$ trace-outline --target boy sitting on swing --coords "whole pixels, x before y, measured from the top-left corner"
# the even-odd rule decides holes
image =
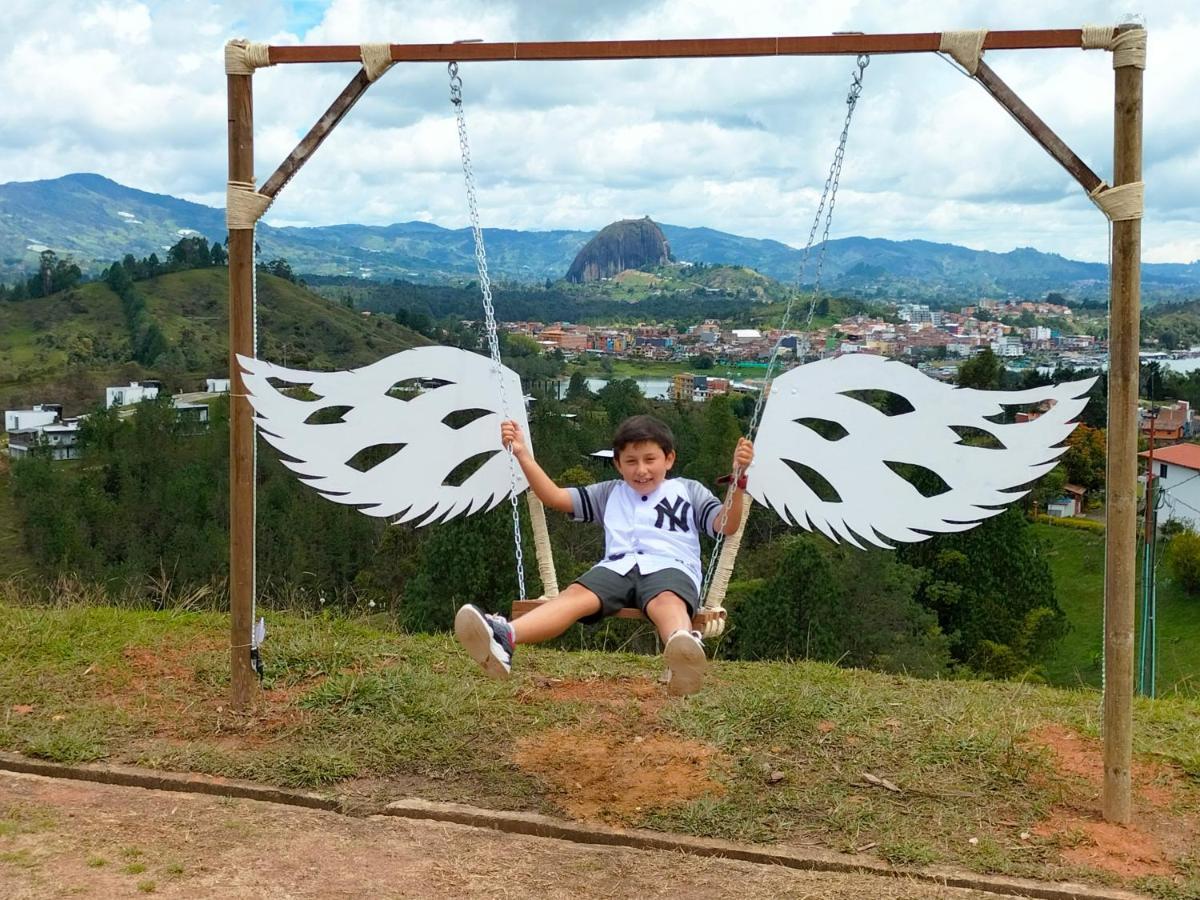
[[[486,614],[471,603],[460,608],[455,619],[455,637],[491,677],[508,677],[515,645],[551,640],[578,621],[593,623],[626,607],[638,608],[654,623],[664,644],[664,658],[671,671],[669,690],[672,695],[691,695],[701,687],[707,662],[700,635],[690,628],[700,600],[701,576],[699,530],[713,536],[734,534],[741,519],[745,479],[735,485],[729,510],[703,485],[687,478],[666,479],[676,459],[673,436],[666,424],[649,415],[637,415],[623,421],[612,438],[613,462],[621,478],[578,488],[563,488],[554,483],[528,452],[520,426],[509,420],[501,424],[501,442],[510,448],[534,493],[545,506],[569,514],[574,521],[604,523],[605,558],[552,599],[511,623],[499,615]],[[753,459],[753,444],[741,437],[733,455],[733,472],[744,472]]]

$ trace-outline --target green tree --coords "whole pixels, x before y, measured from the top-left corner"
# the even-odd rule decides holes
[[[205,237],[198,236],[185,236],[169,248],[167,255],[167,267],[172,270],[182,270],[209,267],[212,263],[212,252]]]
[[[711,398],[704,404],[697,429],[698,445],[695,457],[688,460],[682,468],[683,474],[698,481],[714,490],[717,478],[729,473],[734,449],[742,432],[741,426],[733,411],[731,399],[725,395],[719,395]]]
[[[1190,594],[1200,594],[1200,535],[1190,529],[1180,531],[1170,538],[1166,554],[1166,561],[1173,577]]]
[[[957,661],[983,673],[1008,677],[1018,665],[1022,672],[1035,666],[1051,642],[1066,633],[1067,621],[1057,601],[1048,563],[1022,512],[1011,507],[968,531],[937,536],[916,544],[901,544],[897,552],[903,562],[926,571],[917,600],[936,613],[942,631],[949,637],[952,654]],[[1039,640],[1030,639],[1030,629],[1036,626]]]
[[[610,380],[597,394],[598,401],[608,414],[610,423],[614,429],[627,418],[634,415],[647,412],[648,406],[644,395],[636,381],[631,378]]]
[[[811,659],[931,676],[944,672],[950,659],[946,638],[941,634],[934,615],[915,601],[914,593],[922,575],[890,554],[876,551],[858,551],[830,543],[814,535],[784,537],[761,551],[748,567],[761,573],[760,577],[732,585],[727,602],[731,619],[730,654],[740,659]]]
[[[528,335],[518,333],[500,332],[500,348],[502,358],[512,359],[541,356],[541,347],[534,338]]]
[[[991,349],[986,347],[977,354],[962,364],[958,373],[958,384],[962,387],[990,390],[998,389],[1002,370],[1000,362]]]
[[[566,397],[567,401],[576,401],[594,399],[595,395],[588,387],[586,378],[581,371],[577,370],[572,373],[569,382]]]
[[[134,359],[146,366],[154,366],[157,360],[170,349],[170,344],[157,323],[149,323],[139,335],[134,352]]]
[[[455,519],[432,528],[420,545],[415,574],[408,580],[400,611],[400,621],[405,628],[417,631],[450,630],[456,610],[466,602],[476,603],[487,611],[508,613],[518,594],[511,507],[505,502],[489,512]],[[532,598],[541,594],[532,545],[528,540],[530,530],[525,504],[520,503],[527,592]],[[445,577],[448,571],[455,572],[452,580]]]
[[[279,257],[259,265],[260,270],[267,272],[267,273],[291,282],[296,283],[298,279],[289,263],[287,259]]]
[[[1027,502],[1033,505],[1038,512],[1045,513],[1049,504],[1063,496],[1063,490],[1068,480],[1068,475],[1062,464],[1056,466],[1047,473],[1037,480],[1027,497]]]
[[[1079,424],[1067,439],[1068,448],[1062,458],[1062,463],[1066,470],[1068,480],[1091,491],[1101,490],[1105,487],[1106,467],[1106,433],[1104,429],[1090,427],[1084,424]]]

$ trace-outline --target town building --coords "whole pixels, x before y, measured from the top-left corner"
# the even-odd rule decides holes
[[[80,418],[62,419],[62,406],[51,404],[40,404],[28,410],[5,410],[5,428],[7,435],[9,458],[17,459],[36,454],[44,454],[55,461],[79,458],[78,438]]]
[[[143,383],[137,382],[132,382],[127,386],[107,387],[105,404],[107,408],[130,405],[157,398],[162,386],[158,381],[148,381]]]
[[[1160,499],[1159,516],[1160,522],[1178,521],[1200,531],[1200,476],[1200,444],[1182,443],[1154,449],[1153,472],[1155,486]],[[1147,450],[1138,455],[1148,460],[1151,451]]]
[[[32,429],[48,425],[61,420],[62,414],[62,406],[54,404],[38,404],[29,409],[5,410],[5,431],[10,432]]]
[[[1139,408],[1139,427],[1141,434],[1157,443],[1167,443],[1180,441],[1191,436],[1191,417],[1190,406],[1187,401],[1177,401],[1170,405]]]

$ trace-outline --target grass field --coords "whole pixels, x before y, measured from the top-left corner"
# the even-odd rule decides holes
[[[181,611],[144,612],[110,607],[0,605],[0,748],[69,763],[100,759],[321,789],[353,805],[417,796],[755,842],[796,842],[874,854],[899,865],[954,864],[975,870],[1136,886],[1162,897],[1195,896],[1200,887],[1195,830],[1200,804],[1200,702],[1179,698],[1136,702],[1136,750],[1135,783],[1156,788],[1138,796],[1137,834],[1159,845],[1159,868],[1116,874],[1082,854],[1101,840],[1094,819],[1099,761],[1096,739],[1097,694],[1016,683],[923,681],[814,663],[716,663],[705,691],[689,700],[671,699],[657,682],[660,661],[648,657],[521,648],[512,681],[486,681],[448,636],[398,634],[380,617],[370,622],[270,615],[265,688],[253,714],[237,714],[227,707],[228,632],[224,616]],[[1081,769],[1080,755],[1097,762]]]
[[[11,575],[26,569],[30,564],[25,551],[11,490],[11,473],[6,436],[0,434],[0,558],[3,562],[7,574]]]
[[[1039,524],[1032,526],[1046,546],[1060,604],[1071,623],[1071,630],[1060,646],[1057,654],[1045,667],[1050,681],[1055,684],[1100,687],[1103,617],[1104,536],[1067,528]],[[1190,596],[1172,580],[1165,564],[1160,564],[1158,572],[1158,644],[1157,695],[1162,696],[1177,692],[1191,696],[1200,695],[1200,597]]]

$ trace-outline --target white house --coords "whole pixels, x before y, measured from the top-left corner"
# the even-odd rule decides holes
[[[207,428],[209,420],[209,408],[207,404],[201,403],[193,403],[174,398],[173,404],[180,419],[194,424],[201,430]]]
[[[46,426],[42,430],[42,446],[47,448],[51,459],[58,460],[78,459],[80,455],[78,444],[79,419],[70,419],[63,422]]]
[[[47,404],[34,405],[31,409],[5,410],[5,432],[13,432],[37,428],[54,423],[61,418],[62,406]]]
[[[762,339],[762,333],[757,329],[733,329],[731,333],[734,343],[748,343]]]
[[[1161,498],[1160,521],[1174,520],[1182,522],[1200,531],[1200,476],[1200,445],[1183,443],[1154,449],[1153,473],[1157,492]],[[1144,460],[1149,458],[1149,450],[1139,454]]]
[[[61,420],[61,406],[43,405],[30,410],[6,411],[5,418],[9,457],[17,460],[34,452],[43,453],[55,460],[78,459],[80,454],[78,446],[79,418]]]
[[[129,386],[111,387],[106,388],[106,407],[123,406],[139,403],[157,397],[161,386],[155,382],[148,382],[144,384],[137,382],[131,382]]]
[[[206,380],[206,392],[211,393],[229,393],[230,389],[230,379],[226,378],[210,378]]]

